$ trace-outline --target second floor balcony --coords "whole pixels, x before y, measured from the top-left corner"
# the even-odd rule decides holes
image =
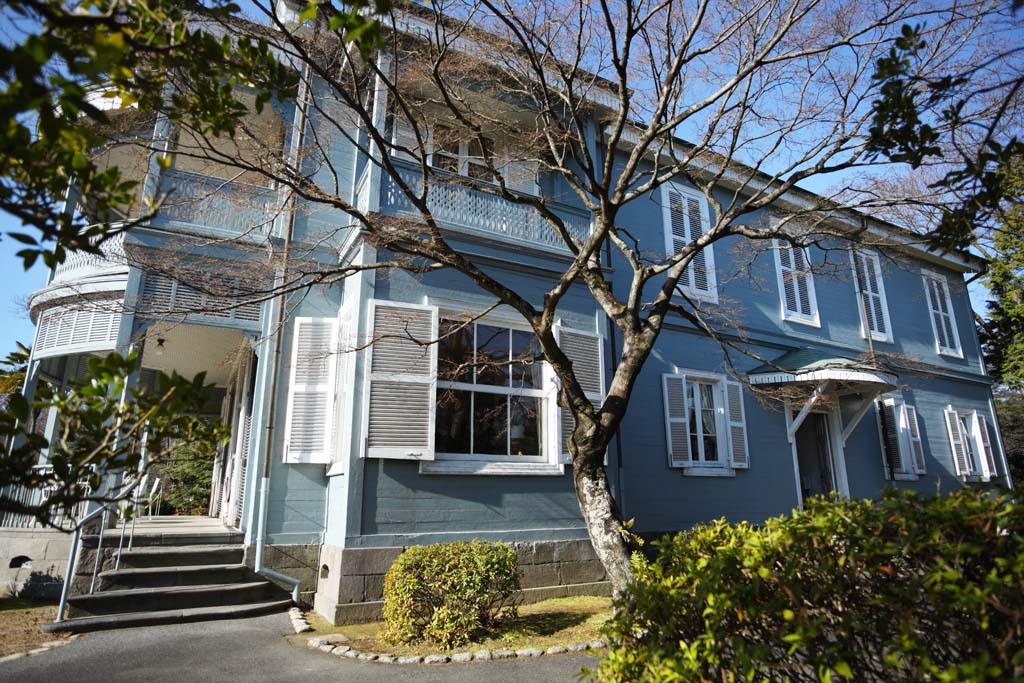
[[[428,195],[428,206],[434,217],[443,227],[458,232],[558,253],[569,254],[568,245],[535,207],[510,202],[498,196],[456,183],[437,182],[431,185]],[[419,213],[394,179],[384,172],[381,179],[380,208],[383,213],[413,218],[421,218]],[[583,209],[552,201],[546,201],[547,207],[559,216],[575,239],[582,240],[589,235],[591,228],[590,214]],[[394,158],[394,163],[403,181],[416,191],[422,186],[422,174],[418,164]]]
[[[273,189],[176,169],[166,169],[161,173],[160,194],[167,194],[166,199],[151,223],[156,226],[187,229],[196,228],[230,237],[262,237],[275,234],[275,220],[282,211],[277,194]]]

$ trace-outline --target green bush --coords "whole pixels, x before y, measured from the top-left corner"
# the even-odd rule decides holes
[[[620,610],[607,628],[614,646],[596,674],[600,681],[902,681],[1024,681],[1024,510],[1014,498],[967,490],[949,496],[927,497],[889,491],[880,501],[810,500],[805,510],[755,526],[717,521],[655,543],[657,557],[651,561],[635,560],[635,580],[619,604]]]
[[[395,643],[405,643],[428,639],[447,649],[466,643],[477,633],[492,626],[502,616],[514,618],[516,614],[516,600],[520,586],[516,553],[509,544],[474,541],[410,547],[395,560],[385,577],[383,614],[385,623],[384,640]]]

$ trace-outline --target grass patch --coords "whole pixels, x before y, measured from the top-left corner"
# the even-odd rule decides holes
[[[43,634],[38,627],[43,623],[53,621],[56,615],[56,606],[49,604],[43,604],[19,598],[0,598],[0,656],[4,656],[27,651],[39,647],[42,643],[69,637],[56,634]]]
[[[491,631],[463,646],[452,651],[460,651],[535,648],[545,649],[557,645],[566,645],[573,642],[588,642],[601,637],[601,628],[611,615],[611,599],[607,597],[581,596],[568,598],[558,598],[519,607],[519,618],[503,620]],[[437,645],[427,642],[404,645],[391,645],[380,641],[379,637],[384,627],[382,622],[350,625],[334,626],[315,613],[307,613],[306,618],[315,631],[302,634],[303,638],[323,636],[332,633],[341,633],[349,639],[349,645],[360,651],[399,655],[424,655],[444,650]]]

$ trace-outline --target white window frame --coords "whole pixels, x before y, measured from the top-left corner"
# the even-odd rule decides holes
[[[786,321],[821,328],[819,310],[816,295],[813,271],[809,250],[804,247],[794,247],[782,240],[775,240],[773,251],[776,268],[777,282],[779,291],[781,318]],[[795,250],[800,249],[803,253],[807,269],[803,272],[807,284],[809,303],[812,311],[811,315],[804,315],[798,312],[790,311],[787,307],[785,288],[785,277],[782,264],[781,253],[783,249]]]
[[[947,278],[939,273],[926,269],[922,269],[922,279],[925,291],[925,299],[928,306],[928,316],[932,327],[936,353],[940,355],[963,359],[963,352],[958,330],[956,316]],[[936,313],[948,316],[952,331],[955,347],[943,347],[940,343],[939,329],[936,324],[935,317]],[[929,285],[930,281],[936,282],[940,286],[941,294],[944,298],[948,313],[944,314],[932,308],[932,300]]]
[[[701,230],[704,235],[710,230],[710,207],[706,197],[698,191],[674,182],[666,182],[661,188],[663,238],[665,245],[665,253],[669,255],[677,253],[673,240],[671,220],[671,208],[668,193],[673,190],[684,196],[698,200],[700,206],[702,225]],[[693,260],[689,265],[677,284],[676,289],[683,292],[689,297],[714,304],[718,304],[718,296],[714,249],[714,244],[708,244],[701,251],[704,255],[707,273],[708,291],[702,291],[696,288],[693,282]],[[688,224],[688,238],[693,234]]]
[[[861,324],[862,338],[880,342],[892,343],[894,339],[889,313],[881,262],[881,257],[876,251],[862,248],[855,248],[849,250],[858,314]],[[864,300],[860,288],[856,260],[860,255],[870,258],[876,277],[883,319],[886,329],[884,334],[871,329],[866,311],[864,309]]]
[[[690,385],[694,383],[712,384],[715,404],[715,419],[717,442],[718,461],[710,461],[694,458],[695,454],[690,450],[689,464],[682,467],[685,476],[732,477],[736,475],[736,470],[749,467],[749,448],[744,444],[747,455],[746,464],[734,464],[732,457],[733,452],[732,443],[733,436],[729,413],[729,400],[728,393],[729,379],[726,375],[676,367],[675,372],[663,375],[664,424],[666,432],[666,452],[670,451],[672,421],[669,415],[668,398],[665,387],[665,378],[679,377],[684,380],[684,397],[687,428],[687,438],[689,438],[689,397]],[[744,405],[740,414],[744,429],[744,442],[748,438]],[[703,453],[703,439],[698,440],[699,453]],[[669,467],[680,467],[673,464],[669,455]]]
[[[977,410],[960,410],[948,405],[946,410],[955,412],[961,431],[965,447],[969,449],[967,454],[972,462],[973,468],[967,472],[959,472],[958,476],[967,481],[978,481],[987,482],[999,476],[997,471],[992,471],[988,462],[989,456],[986,450],[992,450],[992,460],[995,460],[991,437],[987,432],[983,435],[981,429],[987,429],[988,419]],[[954,472],[957,468],[955,449],[951,441],[950,445],[954,464]],[[963,426],[966,422],[966,432]]]
[[[538,389],[515,389],[496,386],[437,380],[437,394],[448,389],[475,392],[535,397],[541,399],[541,454],[537,456],[524,456],[435,452],[435,460],[420,462],[420,474],[541,476],[548,475],[562,475],[566,471],[560,460],[558,438],[557,380],[547,361],[541,361],[542,386]],[[474,350],[476,346],[476,325],[489,325],[506,329],[532,332],[528,325],[499,316],[474,317],[467,321],[467,311],[441,308],[439,312],[439,321],[463,319],[474,328]],[[434,421],[436,430],[437,409],[435,397]]]
[[[922,449],[922,459],[925,459],[923,438],[920,433],[920,418],[915,406],[908,403],[901,398],[886,398],[876,401],[876,417],[885,479],[892,481],[916,481],[926,474],[925,468],[919,468],[914,459],[914,441]],[[897,448],[901,465],[899,471],[891,473],[886,455],[886,447],[882,415],[882,410],[886,405],[890,405],[894,408],[895,427],[897,431]],[[909,411],[913,411],[913,419],[917,421],[916,428],[918,435],[915,440],[910,424],[912,417]]]
[[[528,162],[518,162],[511,159],[511,152],[507,140],[503,144],[497,140],[488,138],[493,146],[491,151],[494,165],[498,173],[502,174],[509,189],[528,195],[539,196],[539,191],[535,165]],[[456,156],[457,167],[456,176],[469,178],[469,166],[475,163],[485,168],[485,164],[473,161],[479,158],[469,156],[470,141],[460,139],[458,152]],[[435,125],[427,124],[421,132],[425,133],[424,143],[427,153],[427,162],[429,166],[443,172],[449,172],[435,165],[435,154],[437,150],[434,140]],[[510,173],[518,172],[512,167],[518,164],[525,169],[528,165],[533,171],[533,178],[523,183],[514,183]],[[393,145],[398,143],[398,114],[392,114],[392,122],[391,140]],[[474,182],[496,184],[488,180],[474,179]],[[407,156],[399,152],[401,159]],[[521,168],[520,173],[529,173]],[[447,151],[445,156],[452,156]]]

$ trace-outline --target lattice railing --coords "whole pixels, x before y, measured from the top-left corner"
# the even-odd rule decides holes
[[[127,265],[124,250],[124,233],[119,233],[103,242],[101,249],[103,254],[95,254],[79,251],[68,251],[65,260],[54,269],[53,282],[77,279],[92,273],[112,268]]]
[[[435,219],[444,226],[458,231],[467,232],[556,251],[569,251],[562,238],[534,207],[514,203],[494,195],[454,183],[438,182],[431,185],[428,195],[428,206]],[[393,178],[384,173],[381,185],[381,209],[390,213],[420,215]],[[591,227],[590,216],[586,211],[548,201],[547,206],[560,217],[574,238],[581,240],[589,235]],[[420,171],[397,160],[393,160],[403,181],[414,190],[421,187],[422,175]]]
[[[268,188],[219,179],[174,169],[167,169],[161,174],[160,192],[170,194],[152,222],[156,225],[185,224],[208,228],[239,235],[266,235],[272,233],[274,220],[279,212],[275,192]]]

